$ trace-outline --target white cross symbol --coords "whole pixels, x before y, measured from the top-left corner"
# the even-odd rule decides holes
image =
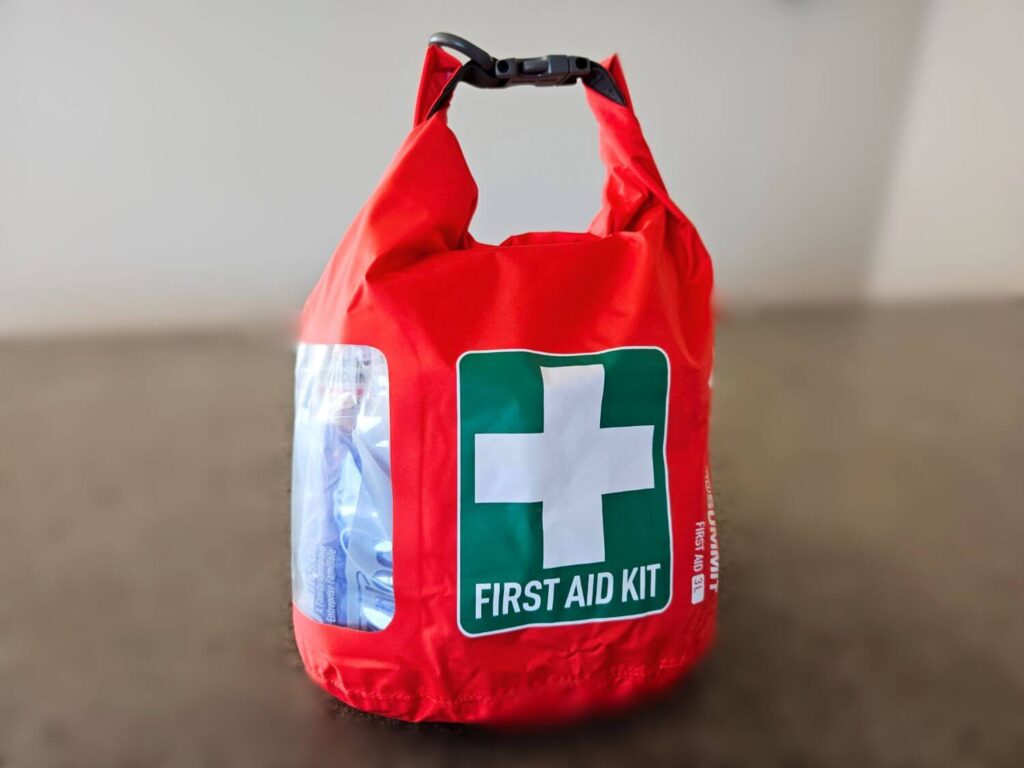
[[[475,503],[542,503],[543,565],[544,569],[604,561],[603,494],[654,488],[652,448],[654,425],[601,428],[600,423],[605,371],[602,364],[541,368],[543,387],[543,433],[479,434],[475,436]]]

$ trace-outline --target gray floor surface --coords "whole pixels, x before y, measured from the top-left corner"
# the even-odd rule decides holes
[[[727,318],[719,326],[713,449],[724,562],[719,644],[710,659],[672,695],[623,717],[552,733],[511,736],[452,726],[406,726],[368,718],[334,705],[304,678],[289,637],[288,504],[292,351],[276,331],[145,334],[0,342],[0,766],[519,765],[1024,766],[1024,303],[993,306],[933,307],[868,311],[811,309]]]

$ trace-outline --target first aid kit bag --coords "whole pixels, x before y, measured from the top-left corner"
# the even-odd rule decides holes
[[[292,515],[293,622],[297,646],[308,673],[322,688],[354,707],[393,718],[514,725],[554,723],[621,707],[672,686],[712,643],[719,587],[718,541],[707,462],[712,340],[711,261],[692,224],[670,199],[641,132],[617,58],[598,63],[576,55],[499,60],[460,38],[438,33],[428,47],[411,130],[378,187],[345,235],[302,310],[296,363]],[[580,82],[599,128],[600,155],[608,173],[601,208],[587,231],[515,234],[496,246],[476,241],[469,232],[478,190],[446,117],[457,84],[496,89],[522,84],[562,85]]]

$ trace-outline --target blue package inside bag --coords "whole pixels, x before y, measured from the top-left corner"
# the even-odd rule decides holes
[[[367,631],[384,629],[393,617],[392,509],[387,368],[382,354],[374,348],[355,345],[303,345],[297,350],[292,512],[293,598],[300,610],[314,620]]]

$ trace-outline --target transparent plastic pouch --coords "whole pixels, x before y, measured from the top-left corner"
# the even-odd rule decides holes
[[[304,614],[317,621],[367,631],[381,630],[389,624],[394,613],[392,542],[392,493],[390,463],[390,427],[387,365],[382,353],[371,346],[302,344],[297,348],[292,499],[292,567],[293,601]]]

